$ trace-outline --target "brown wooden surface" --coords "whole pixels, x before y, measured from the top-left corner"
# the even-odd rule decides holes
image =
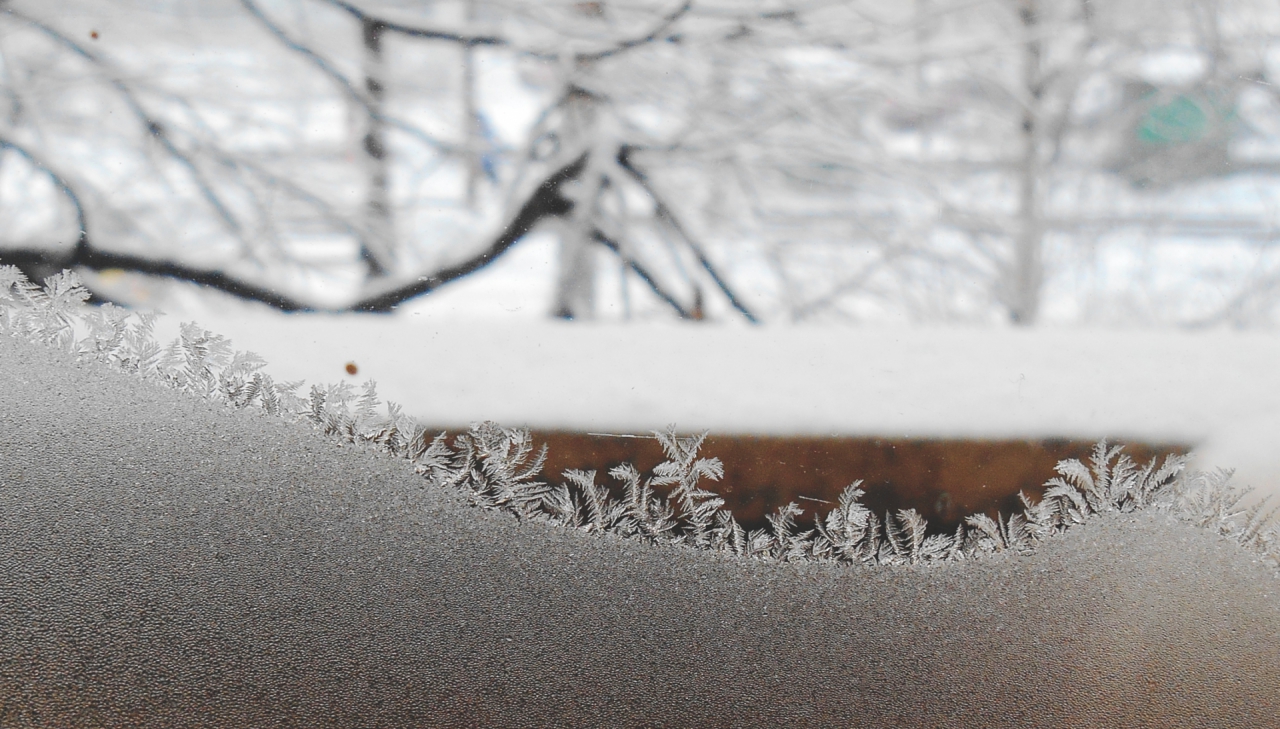
[[[929,521],[931,531],[952,530],[965,516],[979,512],[1008,514],[1022,508],[1017,495],[1020,490],[1039,498],[1045,481],[1055,475],[1054,467],[1061,459],[1078,458],[1087,462],[1095,442],[1070,440],[1016,441],[928,440],[837,437],[763,437],[709,435],[700,454],[720,458],[726,470],[723,482],[706,484],[726,499],[728,507],[745,526],[764,527],[766,514],[793,500],[805,509],[801,524],[811,523],[813,515],[827,512],[847,485],[861,478],[866,495],[862,502],[879,513],[913,507]],[[534,431],[534,442],[549,446],[544,478],[558,483],[565,469],[597,470],[599,483],[618,485],[606,474],[611,467],[630,461],[646,476],[664,457],[656,439],[614,437],[571,432]],[[1125,452],[1140,463],[1174,452],[1185,453],[1188,449],[1181,445],[1125,443]]]

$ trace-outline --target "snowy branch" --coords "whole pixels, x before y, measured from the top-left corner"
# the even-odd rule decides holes
[[[177,147],[164,125],[147,111],[132,89],[123,81],[123,76],[102,58],[54,28],[34,18],[5,7],[0,7],[0,12],[12,17],[39,31],[54,41],[101,70],[108,82],[117,92],[149,135],[159,142],[169,155],[187,169],[190,176],[197,186],[201,194],[229,231],[246,244],[242,227],[191,156]]]
[[[758,317],[750,310],[717,269],[700,246],[684,228],[676,215],[654,188],[643,171],[634,165],[631,159],[631,150],[624,146],[619,152],[617,158],[618,165],[632,176],[645,190],[653,200],[659,217],[681,236],[704,269],[736,310],[751,323],[759,323]]]
[[[430,292],[444,285],[477,271],[493,262],[524,236],[541,220],[547,217],[565,216],[573,209],[573,202],[561,194],[561,187],[567,182],[578,177],[586,165],[588,156],[584,155],[573,162],[559,169],[544,179],[502,230],[483,250],[459,263],[418,278],[412,284],[395,286],[388,290],[366,295],[350,307],[353,311],[387,312],[405,301]]]

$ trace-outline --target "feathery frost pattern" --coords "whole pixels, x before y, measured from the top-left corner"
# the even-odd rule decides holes
[[[1139,466],[1117,446],[1098,442],[1088,464],[1072,459],[1059,462],[1040,502],[1022,495],[1023,511],[1006,516],[971,515],[950,535],[928,534],[926,520],[912,508],[878,516],[861,503],[861,481],[846,487],[832,511],[815,518],[811,529],[796,524],[802,508],[791,502],[768,517],[769,528],[746,531],[724,507],[725,501],[702,484],[724,478],[719,459],[698,457],[705,435],[680,436],[673,427],[654,433],[667,458],[647,478],[628,463],[610,470],[608,476],[621,486],[622,499],[615,499],[593,471],[567,470],[559,484],[538,480],[547,450],[535,448],[528,430],[482,422],[450,440],[448,433],[431,434],[393,403],[380,404],[374,382],[368,380],[358,393],[349,384],[313,385],[306,399],[294,393],[303,383],[276,383],[261,370],[266,364],[253,353],[235,352],[228,340],[192,324],[182,324],[180,336],[164,348],[154,341],[154,318],[109,305],[86,307],[89,295],[72,271],[52,276],[43,288],[31,284],[15,266],[0,266],[0,332],[53,346],[84,359],[97,360],[168,386],[243,409],[255,405],[271,415],[309,423],[329,436],[408,460],[418,474],[437,487],[462,490],[475,506],[582,531],[722,552],[747,558],[783,562],[810,561],[868,565],[911,565],[968,560],[993,552],[1029,553],[1040,543],[1102,514],[1156,508],[1232,539],[1280,567],[1280,509],[1261,501],[1246,509],[1242,504],[1249,491],[1230,484],[1231,472],[1187,473],[1185,456],[1173,456]]]

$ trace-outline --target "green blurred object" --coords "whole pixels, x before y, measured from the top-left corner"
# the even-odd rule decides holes
[[[1139,141],[1145,144],[1165,146],[1198,142],[1220,130],[1235,118],[1235,111],[1231,106],[1218,103],[1209,96],[1179,95],[1170,102],[1153,107],[1143,116],[1136,129],[1136,135]]]
[[[1162,93],[1154,87],[1142,82],[1127,90],[1134,114],[1122,122],[1128,128],[1116,140],[1107,168],[1122,175],[1137,188],[1162,188],[1228,174],[1231,170],[1230,144],[1238,122],[1233,96],[1218,90],[1198,90],[1175,94]]]

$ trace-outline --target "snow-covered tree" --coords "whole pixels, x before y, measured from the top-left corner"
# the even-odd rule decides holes
[[[1240,169],[1240,129],[1262,139],[1280,137],[1280,103],[1274,93],[1276,17],[1261,0],[1154,4],[1141,0],[916,0],[912,3],[687,1],[588,2],[333,0],[175,0],[140,2],[3,0],[0,4],[0,258],[39,279],[60,268],[120,269],[190,280],[288,310],[320,308],[384,311],[486,267],[538,226],[559,238],[559,269],[550,313],[573,319],[596,315],[601,277],[618,275],[634,309],[684,317],[990,319],[1036,322],[1048,281],[1075,259],[1046,249],[1085,250],[1099,228],[1133,222],[1094,204],[1107,190],[1163,187]],[[1268,263],[1234,287],[1256,310],[1268,307]],[[1146,72],[1161,58],[1187,69],[1175,78]]]

